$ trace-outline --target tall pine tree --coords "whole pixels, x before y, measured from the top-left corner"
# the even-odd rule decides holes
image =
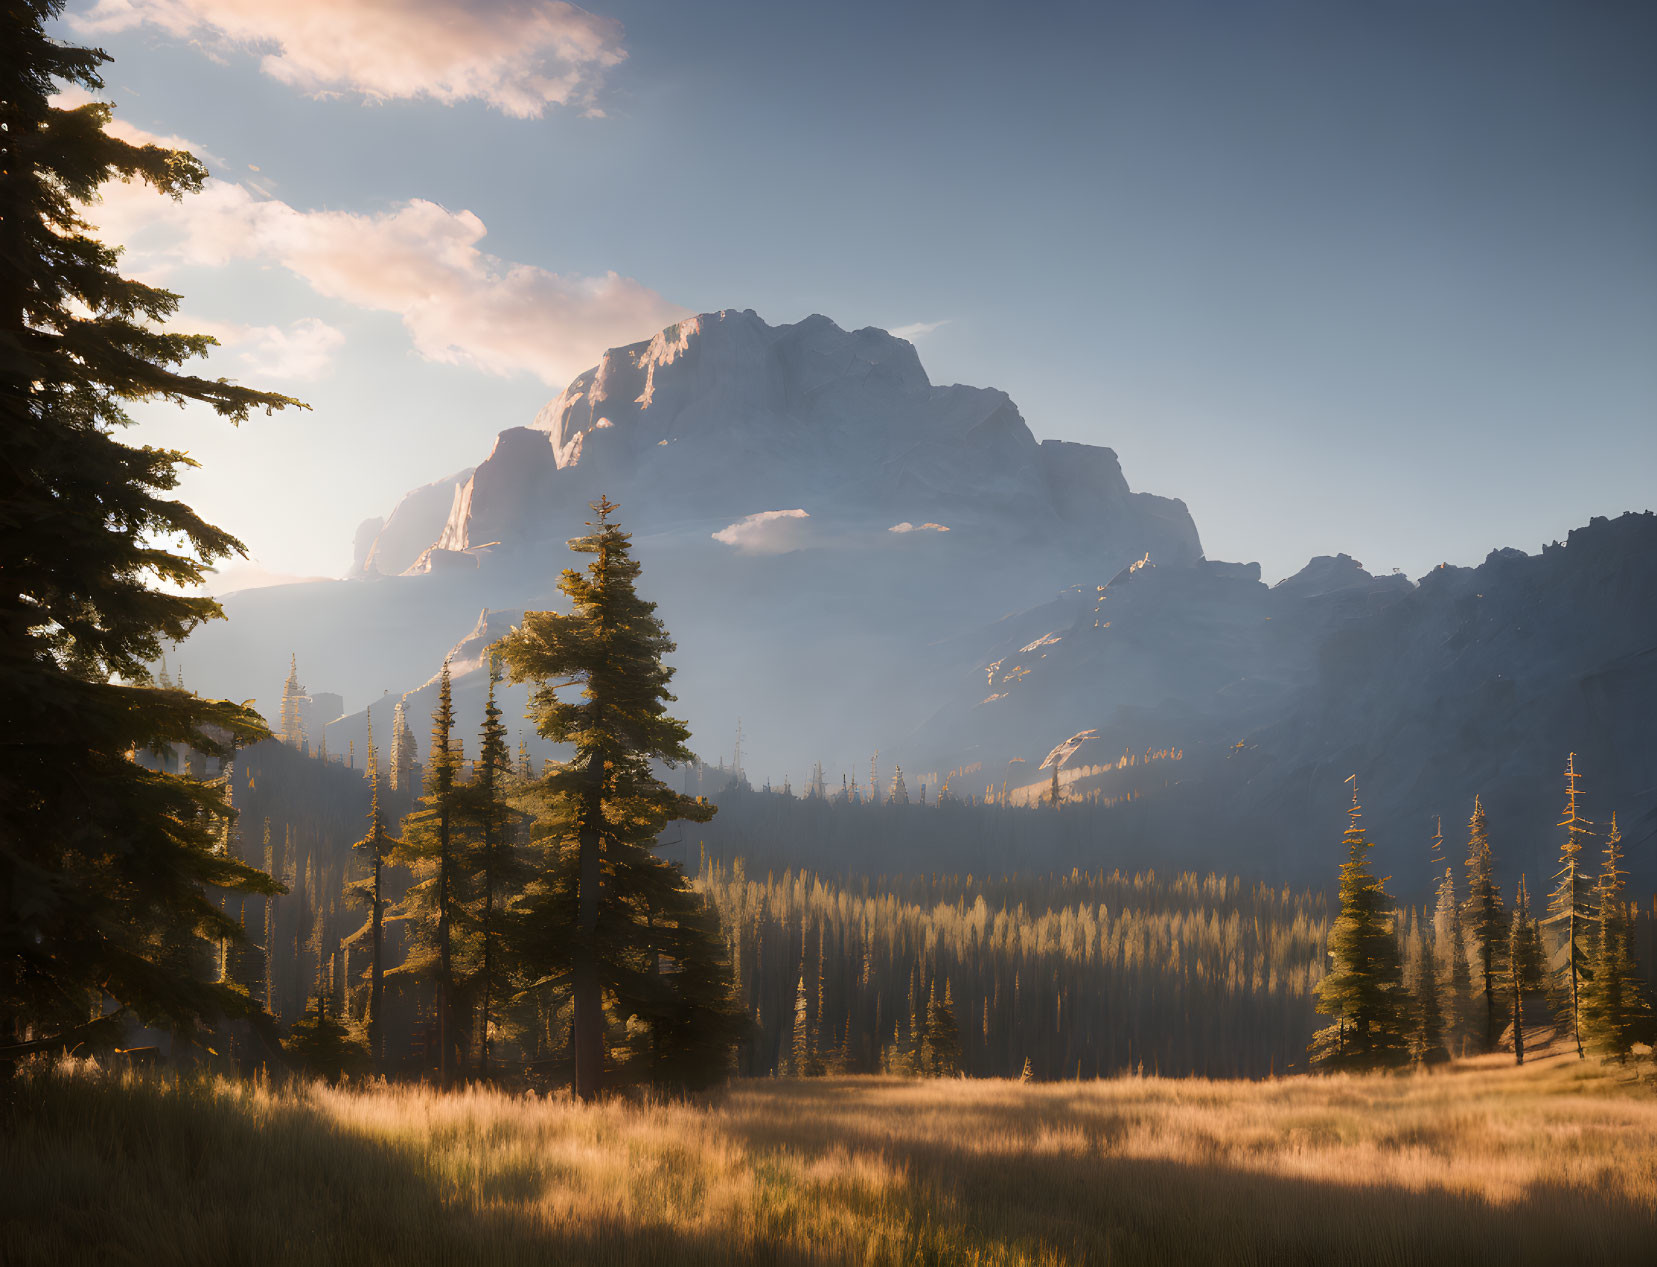
[[[386,888],[386,872],[395,853],[402,848],[402,843],[388,833],[381,803],[378,758],[370,716],[368,720],[367,760],[371,797],[367,833],[352,846],[365,860],[369,875],[349,886],[349,894],[359,904],[368,907],[368,920],[356,936],[369,934],[371,951],[369,970],[370,989],[366,1020],[366,1033],[370,1057],[378,1064],[384,1060],[383,1006],[385,965],[385,919],[389,905]]]
[[[1525,877],[1521,875],[1514,902],[1508,940],[1506,985],[1508,990],[1511,1022],[1516,1063],[1523,1064],[1524,1058],[1525,998],[1542,989],[1546,979],[1545,954],[1538,925],[1531,912],[1531,903]]]
[[[1406,978],[1411,1002],[1411,1056],[1421,1064],[1437,1064],[1448,1060],[1440,998],[1439,972],[1430,930],[1423,932],[1423,920],[1414,920],[1407,942]]]
[[[149,666],[200,622],[222,616],[218,603],[189,593],[214,561],[243,551],[236,538],[204,521],[172,493],[191,459],[181,452],[122,443],[127,401],[200,402],[231,421],[298,401],[180,372],[178,366],[209,351],[213,339],[166,330],[179,296],[119,275],[116,249],[95,240],[81,211],[107,180],[137,180],[175,197],[198,191],[207,173],[190,154],[111,137],[109,105],[53,106],[51,98],[65,82],[100,92],[106,53],[61,44],[44,29],[62,13],[63,0],[13,0],[0,11],[0,508],[0,706],[6,752],[0,763],[0,1078],[25,1052],[115,1036],[125,1014],[180,1030],[223,1013],[246,1014],[252,1000],[211,976],[208,948],[241,935],[210,891],[271,892],[269,879],[216,849],[225,800],[200,782],[146,768],[133,755],[181,744],[217,756],[268,731],[251,709],[153,685]]]
[[[459,774],[464,754],[454,738],[454,715],[450,669],[446,660],[440,675],[438,700],[432,713],[432,728],[422,796],[415,811],[405,820],[400,858],[413,872],[414,880],[399,906],[399,916],[406,921],[408,955],[400,971],[429,984],[434,994],[439,1081],[446,1087],[458,1076],[463,1029],[457,984],[456,947],[460,908],[464,898],[461,862],[462,846],[457,834],[460,793]]]
[[[1554,974],[1562,1009],[1566,1012],[1579,1058],[1584,1052],[1581,1028],[1583,989],[1592,974],[1590,961],[1591,934],[1594,923],[1591,882],[1584,866],[1583,850],[1591,835],[1591,824],[1580,814],[1580,792],[1574,752],[1569,755],[1565,772],[1567,801],[1564,818],[1559,825],[1567,832],[1561,844],[1560,866],[1544,926],[1552,926],[1562,941]]]
[[[654,609],[635,589],[640,570],[608,499],[598,500],[590,533],[569,543],[573,551],[592,557],[584,572],[566,569],[558,586],[570,601],[570,613],[532,612],[499,645],[513,681],[531,683],[530,713],[542,737],[573,750],[569,761],[550,767],[538,783],[550,866],[531,911],[544,964],[567,979],[573,996],[574,1083],[577,1094],[590,1099],[604,1088],[607,999],[622,1020],[638,1017],[652,1026],[659,1081],[697,1081],[716,1076],[739,1024],[729,1004],[729,974],[713,915],[677,869],[651,852],[664,826],[674,820],[709,821],[714,807],[671,789],[655,777],[652,762],[690,762],[687,726],[666,713],[672,671],[662,661],[674,646]],[[579,686],[580,700],[565,700],[559,692]]]
[[[489,680],[479,751],[471,782],[461,790],[461,808],[470,843],[464,862],[475,909],[469,913],[476,943],[475,972],[468,984],[477,1000],[479,1071],[484,1080],[491,1076],[492,1035],[499,1008],[507,1001],[515,968],[516,899],[529,876],[516,841],[522,815],[510,805],[509,794],[517,779],[495,690],[502,676],[499,657],[491,653],[487,666]]]
[[[1644,982],[1635,963],[1632,933],[1632,913],[1625,898],[1626,874],[1622,867],[1621,836],[1614,814],[1607,835],[1603,863],[1594,888],[1599,921],[1592,951],[1592,977],[1587,984],[1582,1015],[1583,1031],[1589,1046],[1599,1054],[1625,1063],[1635,1044],[1650,1035],[1650,1010]]]
[[[1464,1043],[1474,1029],[1471,992],[1471,976],[1466,940],[1461,921],[1461,911],[1455,897],[1452,867],[1446,866],[1439,890],[1434,917],[1434,936],[1440,976],[1440,1008],[1444,1021],[1447,1046],[1453,1054],[1464,1054]]]
[[[1463,925],[1472,945],[1478,980],[1484,1003],[1484,1031],[1481,1048],[1487,1052],[1495,1049],[1500,1026],[1499,982],[1502,975],[1509,933],[1509,923],[1495,876],[1494,857],[1489,839],[1485,812],[1477,796],[1469,825],[1468,850],[1465,873],[1469,893],[1463,905]]]
[[[1355,786],[1344,839],[1349,859],[1340,867],[1339,910],[1328,937],[1329,971],[1318,984],[1319,1011],[1335,1021],[1315,1036],[1310,1051],[1313,1064],[1330,1069],[1365,1069],[1395,1066],[1408,1059],[1407,1008],[1391,898],[1385,893],[1385,881],[1369,871],[1370,842],[1360,824],[1361,811]]]

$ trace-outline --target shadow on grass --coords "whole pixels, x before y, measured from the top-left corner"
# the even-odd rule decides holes
[[[580,1228],[559,1230],[519,1206],[538,1186],[535,1175],[498,1174],[475,1203],[457,1203],[415,1153],[351,1133],[302,1101],[286,1098],[256,1104],[250,1088],[239,1093],[245,1111],[234,1110],[237,1093],[185,1081],[36,1076],[0,1122],[0,1260],[7,1267],[76,1267],[80,1264],[208,1267],[313,1264],[422,1264],[785,1263],[812,1261],[780,1245],[740,1246],[666,1226],[626,1226],[615,1220],[587,1217]]]
[[[1139,1264],[1501,1264],[1626,1263],[1649,1261],[1657,1240],[1655,1204],[1566,1184],[1532,1183],[1516,1202],[1497,1204],[1478,1194],[1380,1183],[1362,1185],[1250,1171],[1221,1159],[1151,1160],[1112,1155],[1123,1116],[1096,1103],[974,1104],[948,1110],[954,1138],[940,1141],[906,1132],[900,1106],[863,1107],[857,1088],[827,1084],[790,1086],[786,1119],[766,1112],[763,1098],[729,1107],[722,1126],[756,1155],[785,1150],[812,1153],[832,1147],[877,1154],[904,1175],[913,1216],[940,1230],[944,1243],[999,1248],[1014,1257],[1043,1261]],[[1042,1133],[1082,1128],[1088,1149],[1042,1152]]]
[[[550,1224],[535,1210],[553,1170],[534,1156],[506,1160],[473,1186],[441,1174],[443,1152],[417,1117],[393,1139],[356,1135],[302,1099],[206,1083],[35,1076],[0,1128],[0,1262],[10,1267],[69,1264],[396,1264],[500,1264],[928,1262],[1226,1263],[1231,1264],[1599,1263],[1647,1261],[1657,1230],[1651,1207],[1579,1187],[1538,1183],[1516,1202],[1499,1206],[1475,1195],[1386,1184],[1367,1186],[1246,1171],[1221,1159],[1137,1160],[1116,1154],[1115,1114],[1058,1098],[953,1105],[923,1128],[905,1116],[902,1084],[826,1080],[739,1090],[699,1124],[740,1148],[757,1183],[743,1229],[693,1230],[700,1198],[687,1196],[652,1225],[584,1213],[579,1227]],[[815,1161],[845,1154],[879,1156],[891,1181],[866,1191],[807,1179]],[[814,1241],[824,1228],[849,1226],[854,1232]],[[1069,1130],[1061,1152],[1042,1137]]]

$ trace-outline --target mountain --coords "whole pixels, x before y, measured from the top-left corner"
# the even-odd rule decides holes
[[[345,694],[350,714],[328,731],[333,752],[366,737],[362,707],[425,683],[481,611],[509,614],[557,604],[556,579],[601,492],[617,502],[645,569],[643,583],[679,642],[677,690],[699,747],[711,760],[733,741],[738,719],[769,765],[803,774],[813,761],[848,769],[886,736],[904,736],[943,699],[958,656],[977,652],[976,634],[1010,611],[1037,604],[1088,572],[1111,572],[1145,556],[1186,565],[1202,558],[1197,530],[1182,502],[1131,490],[1111,449],[1036,439],[1008,395],[990,388],[932,385],[912,345],[879,329],[845,331],[823,316],[771,327],[751,311],[718,311],[681,322],[640,343],[610,350],[527,425],[503,430],[478,466],[410,492],[380,524],[370,519],[359,531],[348,580],[268,589],[227,599],[228,621],[203,628],[181,652],[190,681],[204,691],[255,698],[271,712],[291,652],[309,683]],[[463,711],[475,682],[456,684]]]
[[[1576,751],[1596,818],[1619,810],[1636,876],[1650,880],[1657,802],[1657,519],[1648,514],[1596,520],[1534,556],[1499,548],[1477,568],[1443,566],[1419,580],[1370,574],[1347,555],[1321,556],[1275,587],[1262,584],[1258,565],[1207,560],[1183,502],[1131,490],[1111,449],[1037,440],[1008,396],[991,388],[932,385],[910,343],[877,329],[845,331],[822,316],[773,327],[748,310],[699,315],[606,355],[530,422],[501,432],[479,465],[410,492],[387,517],[362,527],[349,580],[262,588],[226,598],[229,621],[203,628],[177,658],[197,690],[258,700],[272,713],[291,652],[307,682],[344,695],[348,712],[326,729],[331,752],[365,740],[368,705],[382,738],[401,698],[423,751],[436,671],[448,657],[468,743],[483,702],[482,648],[532,608],[557,607],[556,581],[599,493],[617,502],[644,568],[642,584],[678,641],[676,693],[707,761],[730,757],[740,723],[751,770],[802,785],[817,760],[830,776],[902,762],[911,784],[1031,803],[1045,793],[1056,764],[1067,793],[1109,801],[1111,855],[1302,880],[1330,873],[1354,774],[1388,870],[1413,893],[1459,851],[1474,794],[1484,797],[1498,849],[1542,890],[1551,874],[1560,769]],[[522,715],[522,690],[506,692],[509,722]],[[1078,865],[1104,844],[1070,843]],[[1431,849],[1440,815],[1448,844]]]
[[[1594,521],[1536,555],[1500,548],[1475,569],[1443,565],[1418,580],[1371,576],[1348,556],[1322,557],[1274,587],[1261,584],[1256,566],[1208,563],[1137,566],[1002,622],[1002,638],[962,674],[952,698],[905,747],[922,762],[977,765],[977,789],[1006,777],[1016,800],[1044,792],[1056,761],[1071,795],[1143,793],[1117,823],[1147,858],[1172,849],[1212,866],[1300,878],[1327,872],[1336,859],[1350,775],[1356,775],[1370,829],[1390,850],[1379,865],[1412,892],[1448,861],[1460,861],[1474,796],[1482,796],[1499,851],[1542,891],[1553,874],[1565,757],[1575,751],[1593,817],[1603,823],[1617,811],[1637,877],[1650,883],[1657,828],[1657,519],[1650,512]],[[1163,774],[1147,782],[1146,752]],[[1441,816],[1446,845],[1431,847]]]

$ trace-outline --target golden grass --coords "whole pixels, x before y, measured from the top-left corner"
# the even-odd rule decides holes
[[[519,1263],[934,1262],[1011,1263],[1511,1263],[1648,1262],[1657,1251],[1657,1093],[1625,1071],[1557,1057],[1516,1070],[1499,1057],[1414,1076],[1298,1078],[1261,1082],[1143,1079],[1043,1084],[855,1078],[740,1083],[709,1103],[590,1106],[475,1089],[447,1096],[414,1087],[272,1089],[218,1080],[124,1080],[81,1069],[38,1070],[25,1081],[0,1146],[0,1262],[11,1264]]]

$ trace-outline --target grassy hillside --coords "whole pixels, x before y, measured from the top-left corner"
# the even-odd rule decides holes
[[[8,1264],[229,1263],[831,1262],[1132,1263],[1646,1262],[1657,1239],[1657,1094],[1626,1072],[1558,1057],[1517,1070],[1496,1058],[1419,1076],[1298,1078],[1261,1082],[1143,1079],[1072,1083],[845,1078],[744,1082],[707,1105],[575,1105],[478,1090],[446,1097],[409,1086],[356,1092],[312,1086],[283,1091],[224,1081],[125,1081],[80,1070],[36,1071],[22,1088],[0,1143],[0,1260]]]

